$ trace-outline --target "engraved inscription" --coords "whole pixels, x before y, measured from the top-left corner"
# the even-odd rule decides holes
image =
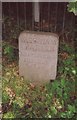
[[[40,33],[34,32],[24,32],[20,34],[19,39],[19,71],[20,75],[24,76],[25,78],[25,79],[29,80],[27,79],[31,80],[32,83],[33,81],[37,83],[40,82],[38,83],[49,81],[51,79],[55,79],[56,75],[57,68],[57,64],[58,48],[58,39],[59,39],[57,35],[53,34]]]

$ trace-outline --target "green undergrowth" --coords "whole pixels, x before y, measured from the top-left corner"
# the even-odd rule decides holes
[[[18,66],[17,62],[12,62],[12,61],[7,63],[4,58],[3,63],[3,85],[2,83],[3,89],[3,93],[2,98],[3,104],[2,102],[3,112],[3,118],[44,118],[76,118],[77,111],[76,106],[77,108],[77,98],[76,93],[77,93],[75,89],[76,85],[76,80],[77,76],[76,75],[77,69],[75,65],[75,63],[76,57],[74,48],[69,45],[65,43],[61,43],[59,50],[59,52],[58,59],[59,57],[58,64],[58,70],[56,80],[50,82],[45,85],[42,85],[38,87],[31,83],[25,81],[24,78],[19,76]],[[8,53],[8,50],[7,51]]]

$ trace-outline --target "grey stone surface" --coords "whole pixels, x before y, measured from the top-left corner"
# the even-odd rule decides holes
[[[25,31],[21,33],[19,37],[19,73],[22,77],[23,75],[25,79],[37,84],[42,83],[44,83],[50,80],[54,80],[56,78],[57,70],[57,65],[58,53],[58,49],[59,37],[55,34],[44,32],[31,32]]]

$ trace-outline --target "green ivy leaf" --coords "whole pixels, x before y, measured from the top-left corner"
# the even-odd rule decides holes
[[[68,7],[68,11],[71,12],[73,12],[76,16],[77,14],[77,0],[75,2],[71,2],[67,5]]]

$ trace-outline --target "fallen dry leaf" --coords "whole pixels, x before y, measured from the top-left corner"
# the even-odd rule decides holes
[[[68,53],[64,52],[65,53],[60,53],[60,55],[62,58],[63,59],[67,59],[69,57]]]
[[[30,87],[32,90],[35,89],[35,85],[31,83],[30,82]]]
[[[16,96],[15,93],[11,88],[7,87],[5,89],[10,98],[14,98]]]

